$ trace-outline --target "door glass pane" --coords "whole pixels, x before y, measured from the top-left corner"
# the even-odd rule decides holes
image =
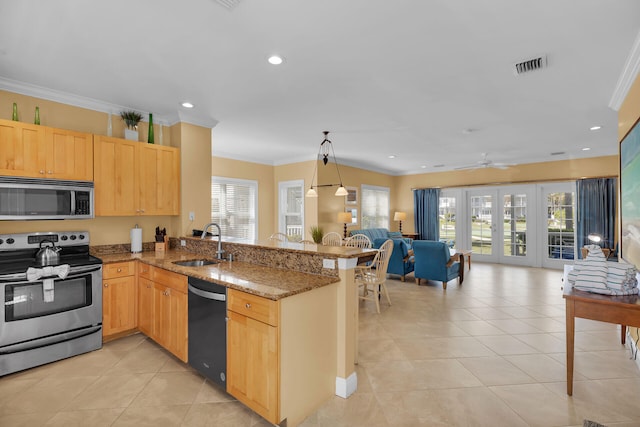
[[[285,229],[285,233],[288,237],[290,241],[298,241],[303,239],[302,210],[302,204],[303,200],[302,196],[303,188],[300,186],[292,186],[290,187],[286,187],[285,192],[285,210],[284,215]]]
[[[558,193],[550,193],[547,197],[547,231],[548,235],[547,250],[548,258],[555,259],[574,259],[574,193],[570,192],[560,192]]]
[[[488,195],[470,196],[471,216],[471,232],[472,250],[474,254],[492,255],[492,196]]]
[[[526,194],[508,194],[504,196],[503,204],[504,214],[504,256],[526,256],[526,229],[527,225],[526,216]]]
[[[450,246],[455,246],[456,232],[456,197],[451,197],[441,196],[439,199],[439,224],[440,228],[439,235],[441,240],[445,240],[451,243]]]

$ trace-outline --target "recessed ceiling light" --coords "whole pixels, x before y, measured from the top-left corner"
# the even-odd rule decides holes
[[[590,130],[593,131],[599,130],[603,127],[601,126],[595,125],[597,126],[594,126],[590,127]]]
[[[389,155],[388,158],[391,159],[395,159],[396,157],[396,155]]]
[[[583,148],[582,147],[582,151],[588,151],[592,149],[588,147],[587,147]]]
[[[194,104],[191,103],[187,101],[183,102],[180,104],[185,108],[194,108]]]
[[[267,59],[270,64],[275,65],[279,65],[283,63],[284,59],[280,56],[276,55],[272,55]]]
[[[422,169],[426,169],[428,167],[426,165],[422,165],[420,166]]]

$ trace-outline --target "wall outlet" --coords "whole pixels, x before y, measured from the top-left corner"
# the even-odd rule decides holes
[[[182,246],[186,246],[186,240],[182,239],[180,241],[180,245]]]
[[[193,212],[189,212],[189,219],[190,221],[194,221],[195,217],[195,213]]]
[[[335,260],[333,259],[323,259],[323,268],[328,269],[335,269]]]

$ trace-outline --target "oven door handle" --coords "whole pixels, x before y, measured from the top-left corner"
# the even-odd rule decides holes
[[[73,267],[69,274],[63,280],[74,278],[85,274],[91,272],[97,271],[101,269],[103,265],[99,264],[98,265],[94,265]],[[24,273],[16,273],[12,274],[0,275],[0,283],[22,284],[25,283],[34,283],[26,280],[26,272]],[[58,279],[60,276],[54,275],[49,277],[51,278]],[[33,282],[41,281],[48,277],[43,277]]]
[[[0,355],[11,354],[35,349],[75,339],[96,333],[102,330],[102,325],[97,325],[81,329],[32,340],[15,344],[4,346],[0,348]]]

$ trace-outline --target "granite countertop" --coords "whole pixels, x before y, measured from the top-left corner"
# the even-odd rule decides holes
[[[277,300],[334,283],[340,281],[339,277],[306,273],[270,267],[244,262],[222,260],[215,264],[199,267],[187,267],[176,265],[173,261],[182,261],[198,259],[212,259],[212,258],[180,250],[170,250],[163,253],[158,253],[151,251],[133,254],[133,253],[102,254],[97,256],[105,263],[111,263],[135,260],[181,274],[213,282],[234,289],[253,294],[273,300]]]

